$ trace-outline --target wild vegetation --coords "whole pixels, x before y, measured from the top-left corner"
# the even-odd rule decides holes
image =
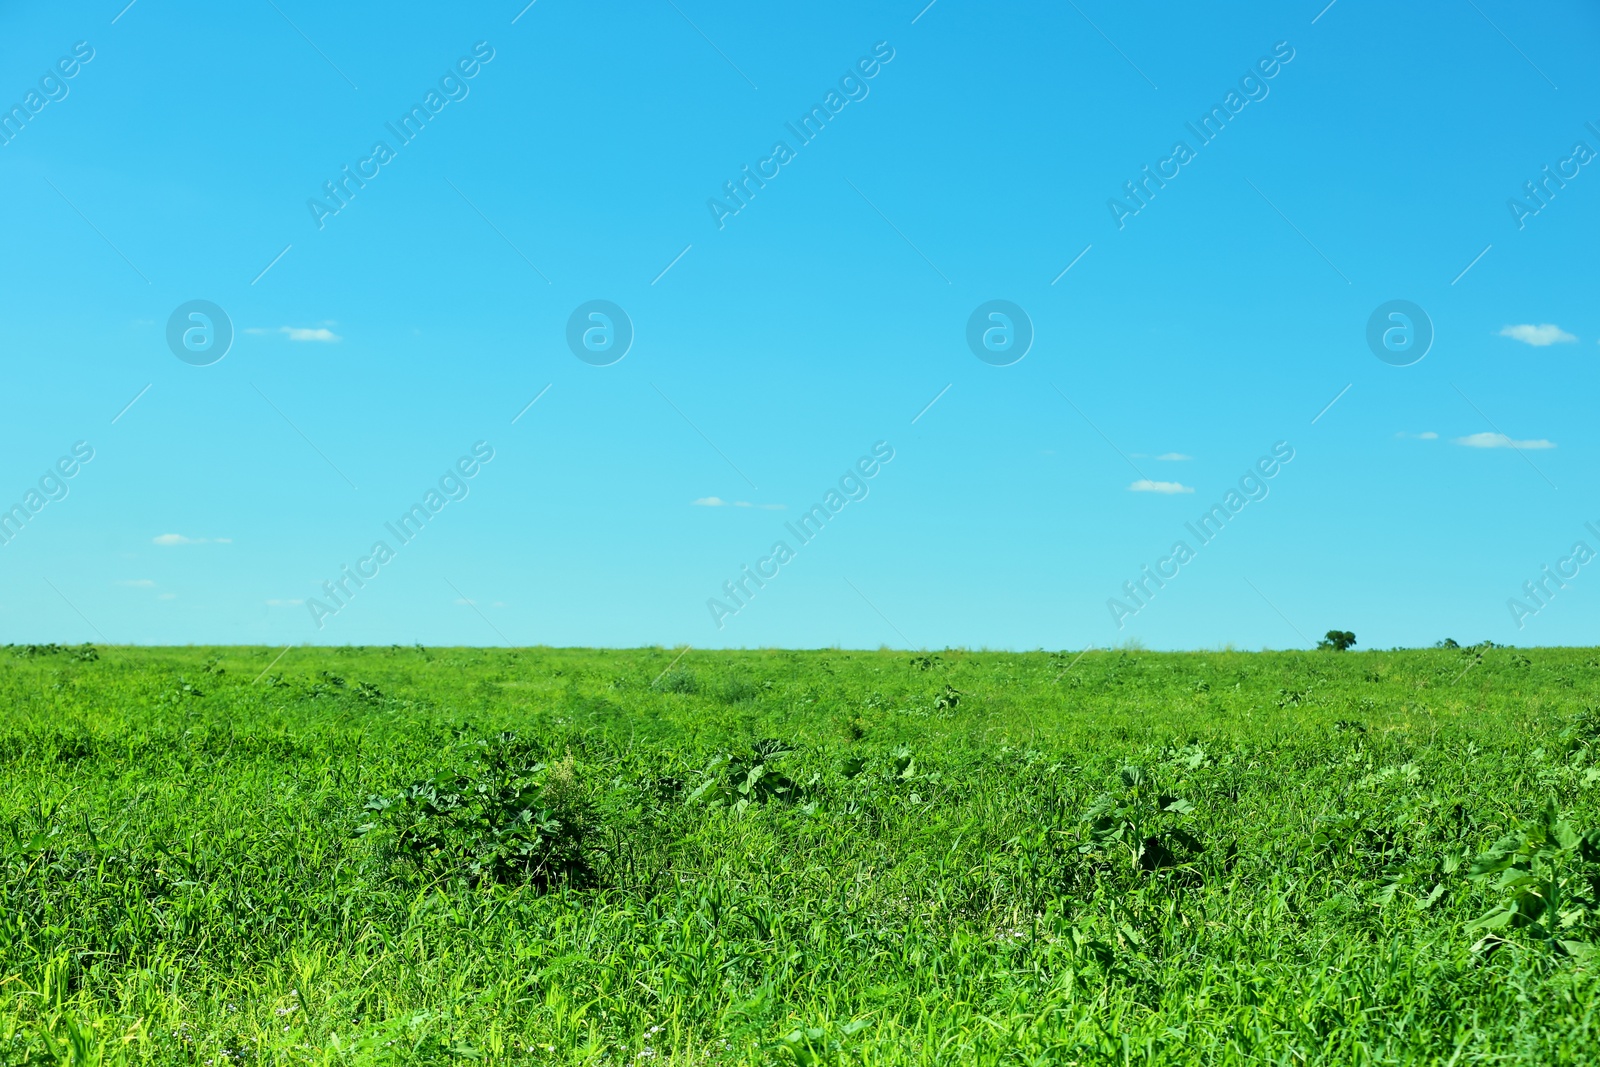
[[[1449,645],[1426,650],[1277,653],[688,652],[525,649],[290,649],[150,649],[25,646],[0,653],[0,1064],[604,1064],[1576,1064],[1600,1061],[1600,652]]]

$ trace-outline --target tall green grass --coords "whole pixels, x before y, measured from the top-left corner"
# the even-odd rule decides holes
[[[294,649],[264,674],[277,649],[44,649],[0,650],[0,1063],[323,1064],[503,1063],[1086,1064],[1574,1064],[1600,1061],[1600,1004],[1588,944],[1600,938],[1600,760],[1600,688],[1595,651],[1490,649],[1288,654],[691,652],[670,669],[675,650]]]

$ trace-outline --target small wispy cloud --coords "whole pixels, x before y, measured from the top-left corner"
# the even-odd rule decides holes
[[[175,533],[166,533],[153,538],[152,543],[162,546],[174,546],[211,543],[220,544],[232,544],[231,538],[191,538]]]
[[[1453,443],[1461,446],[1484,449],[1501,448],[1510,448],[1522,450],[1540,450],[1557,448],[1555,444],[1545,439],[1527,440],[1515,440],[1506,435],[1499,433],[1483,432],[1454,439]]]
[[[283,607],[300,606],[304,604],[303,599],[268,599],[265,604],[270,607]]]
[[[1435,440],[1439,439],[1439,434],[1432,431],[1427,431],[1419,433],[1409,433],[1402,431],[1395,434],[1396,439]]]
[[[1543,347],[1558,343],[1574,343],[1578,338],[1553,324],[1526,324],[1508,325],[1498,332],[1500,336],[1507,337],[1537,347]]]
[[[282,326],[274,328],[251,327],[244,329],[244,333],[256,335],[284,334],[290,341],[331,343],[341,341],[342,337],[334,333],[325,326],[309,328]]]
[[[156,587],[156,582],[149,579],[136,579],[134,580],[120,580],[115,583],[119,586],[131,588],[152,588]]]
[[[766,510],[786,510],[786,505],[780,504],[761,504],[744,501],[727,501],[715,496],[696,499],[692,502],[692,506],[752,508]]]
[[[177,594],[170,592],[159,593],[157,598],[160,600],[169,601],[177,598]]]
[[[1193,493],[1194,489],[1177,482],[1160,481],[1141,479],[1130,484],[1128,490],[1132,492],[1148,492],[1164,494],[1178,494]]]
[[[304,342],[308,341],[328,343],[339,342],[343,338],[325,327],[309,328],[301,328],[285,327],[281,330],[288,336],[291,341]]]

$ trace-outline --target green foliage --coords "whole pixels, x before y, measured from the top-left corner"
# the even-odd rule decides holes
[[[1595,951],[1594,938],[1600,923],[1600,829],[1581,834],[1560,817],[1552,802],[1539,815],[1505,836],[1471,865],[1469,877],[1486,882],[1501,902],[1465,927],[1470,931],[1485,933],[1473,950],[1490,951],[1509,942],[1500,932],[1514,933],[1527,941],[1557,953],[1586,958]]]
[[[69,659],[84,662],[93,662],[99,659],[99,652],[94,646],[87,643],[79,646],[60,646],[52,643],[43,645],[30,644],[21,646],[7,645],[6,649],[17,655],[29,658],[45,656],[63,656]]]
[[[857,1020],[838,1027],[825,1026],[797,1029],[779,1039],[778,1047],[785,1061],[794,1063],[800,1067],[823,1067],[841,1063],[841,1056],[845,1048],[844,1042],[868,1025],[868,1020]]]
[[[694,694],[700,691],[697,677],[692,671],[681,668],[671,668],[658,677],[652,684],[652,688],[660,692],[678,694]]]
[[[1600,894],[1600,654],[1592,649],[1443,648],[1358,654],[1104,651],[1054,653],[697,651],[443,648],[96,648],[0,651],[0,1064],[168,1065],[731,1064],[923,1065],[1104,1064],[1582,1064],[1600,1060]]]
[[[1190,801],[1159,790],[1152,776],[1141,766],[1126,766],[1118,773],[1119,788],[1102,794],[1083,817],[1088,826],[1087,839],[1080,849],[1083,854],[1102,857],[1121,856],[1142,874],[1169,868],[1190,865],[1205,850],[1200,841],[1181,824],[1196,808]]]
[[[1331,630],[1326,633],[1325,638],[1319,641],[1317,645],[1318,650],[1341,652],[1346,651],[1357,643],[1355,634],[1348,631]]]
[[[815,786],[821,777],[815,775],[804,785],[798,784],[774,768],[774,764],[791,754],[791,750],[782,742],[773,738],[756,742],[747,753],[725,754],[713,761],[706,771],[704,781],[687,797],[690,803],[702,801],[712,806],[725,805],[740,812],[753,804],[765,804],[773,800],[791,802],[800,801],[807,790]]]
[[[430,877],[459,877],[470,883],[530,883],[538,887],[588,882],[593,872],[585,854],[585,841],[595,816],[578,782],[572,753],[555,763],[534,762],[515,734],[503,733],[493,741],[467,741],[464,746],[470,754],[467,770],[415,782],[388,796],[371,796],[365,806],[372,819],[355,830],[359,836],[371,835],[387,854]]]
[[[736,704],[754,700],[764,692],[762,685],[754,680],[742,675],[735,675],[727,678],[720,683],[716,691],[716,698],[724,704]]]

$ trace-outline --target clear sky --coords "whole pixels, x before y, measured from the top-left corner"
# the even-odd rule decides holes
[[[1355,631],[1363,648],[1461,641],[1594,645],[1600,588],[1595,404],[1600,331],[1594,239],[1600,224],[1600,12],[1591,3],[1476,0],[1400,6],[1356,0],[1221,5],[724,3],[714,0],[394,5],[114,0],[0,8],[0,187],[7,207],[1,271],[0,641],[1079,648],[1307,647],[1329,628]]]

